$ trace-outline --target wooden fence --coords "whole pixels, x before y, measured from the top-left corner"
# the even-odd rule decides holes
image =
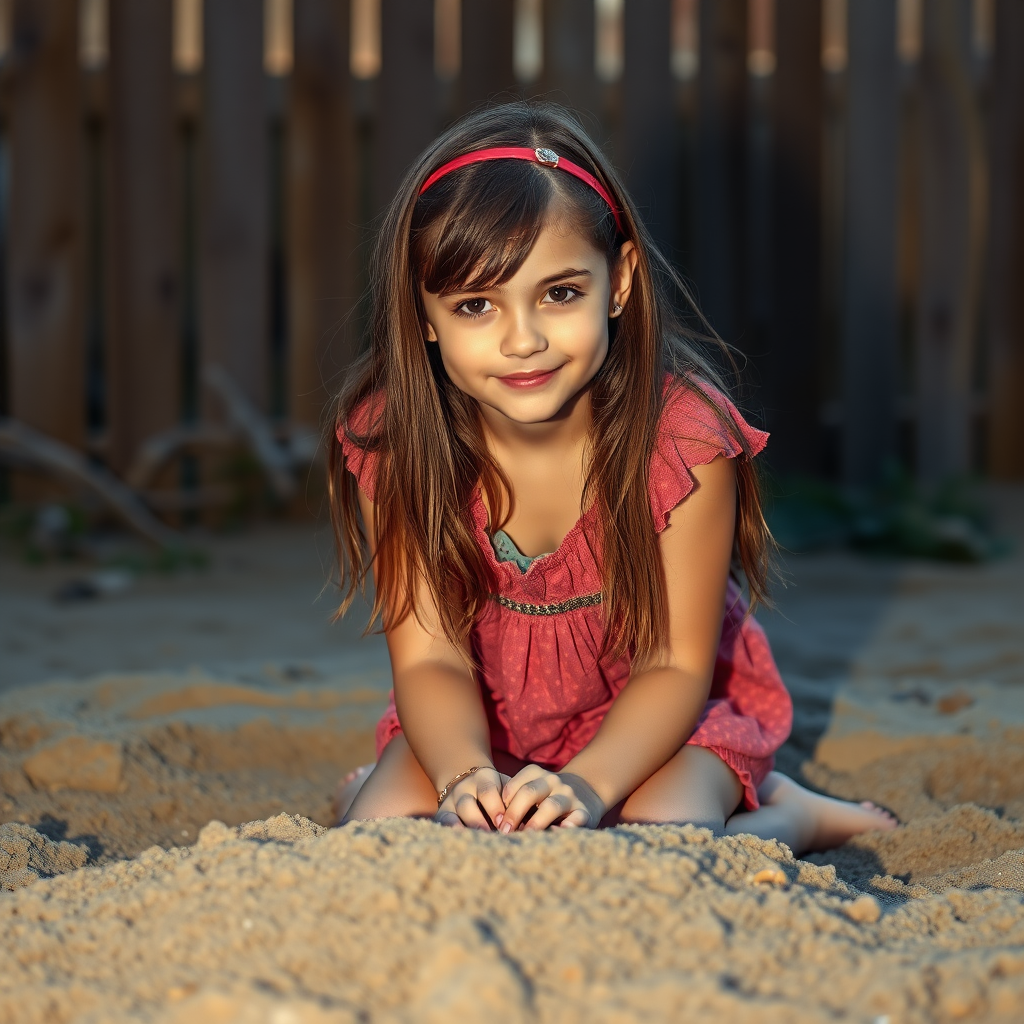
[[[973,471],[1024,478],[1024,2],[1009,0],[413,0],[7,0],[2,84],[3,405],[9,449],[12,423],[100,462],[163,509],[220,500],[210,481],[181,479],[179,454],[247,439],[284,496],[292,470],[308,453],[330,388],[360,343],[359,294],[372,223],[410,160],[453,115],[497,95],[544,95],[577,106],[623,172],[655,235],[692,281],[715,328],[748,355],[776,469],[868,483],[888,459],[899,459],[926,481]],[[82,67],[84,29],[98,53]]]

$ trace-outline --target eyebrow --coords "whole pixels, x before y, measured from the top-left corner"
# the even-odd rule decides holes
[[[549,285],[558,281],[576,277],[592,277],[591,271],[584,269],[567,268],[548,276],[537,282],[539,286]],[[504,288],[500,286],[496,286],[488,288],[464,288],[445,293],[441,297],[447,298],[453,296],[485,291],[503,292]]]

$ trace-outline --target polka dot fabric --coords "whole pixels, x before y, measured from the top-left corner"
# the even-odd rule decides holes
[[[513,562],[498,562],[487,533],[487,512],[478,490],[469,508],[479,543],[498,580],[497,596],[473,628],[472,645],[479,664],[481,689],[489,721],[493,748],[556,771],[587,745],[630,674],[629,658],[599,658],[604,626],[600,603],[551,612],[551,608],[600,592],[599,532],[593,507],[581,517],[556,551],[536,559],[525,573]],[[713,750],[736,772],[744,786],[745,806],[758,808],[757,787],[774,764],[774,754],[788,736],[792,723],[792,705],[761,627],[748,613],[737,587],[730,581],[723,611],[723,627],[709,698],[689,742]],[[666,529],[672,511],[693,489],[692,466],[707,464],[719,455],[752,457],[762,451],[768,436],[748,425],[727,398],[706,386],[687,382],[673,390],[664,410],[650,470],[649,493],[656,530]],[[338,430],[348,468],[372,500],[375,462]],[[392,698],[376,730],[377,754],[402,730]],[[370,412],[359,409],[353,418],[357,430],[365,431]],[[732,429],[725,429],[710,402],[732,420]],[[529,612],[522,608],[543,608],[548,614]]]

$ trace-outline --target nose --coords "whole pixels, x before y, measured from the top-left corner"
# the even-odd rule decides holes
[[[527,311],[517,311],[508,321],[508,326],[501,339],[501,354],[508,357],[519,358],[527,358],[536,353],[546,350],[548,342],[540,326]]]

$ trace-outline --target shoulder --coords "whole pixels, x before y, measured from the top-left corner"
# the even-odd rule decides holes
[[[357,402],[335,426],[335,436],[340,446],[346,467],[355,477],[360,488],[369,499],[374,499],[376,473],[379,456],[379,445],[376,441],[379,425],[385,402],[383,391],[375,391]]]
[[[694,488],[691,468],[711,463],[720,456],[730,458],[755,456],[766,446],[768,434],[751,426],[743,417],[728,396],[707,382],[691,376],[677,378],[666,377],[664,387],[665,401],[651,462],[649,486],[652,509],[657,531],[667,527],[669,514]]]

